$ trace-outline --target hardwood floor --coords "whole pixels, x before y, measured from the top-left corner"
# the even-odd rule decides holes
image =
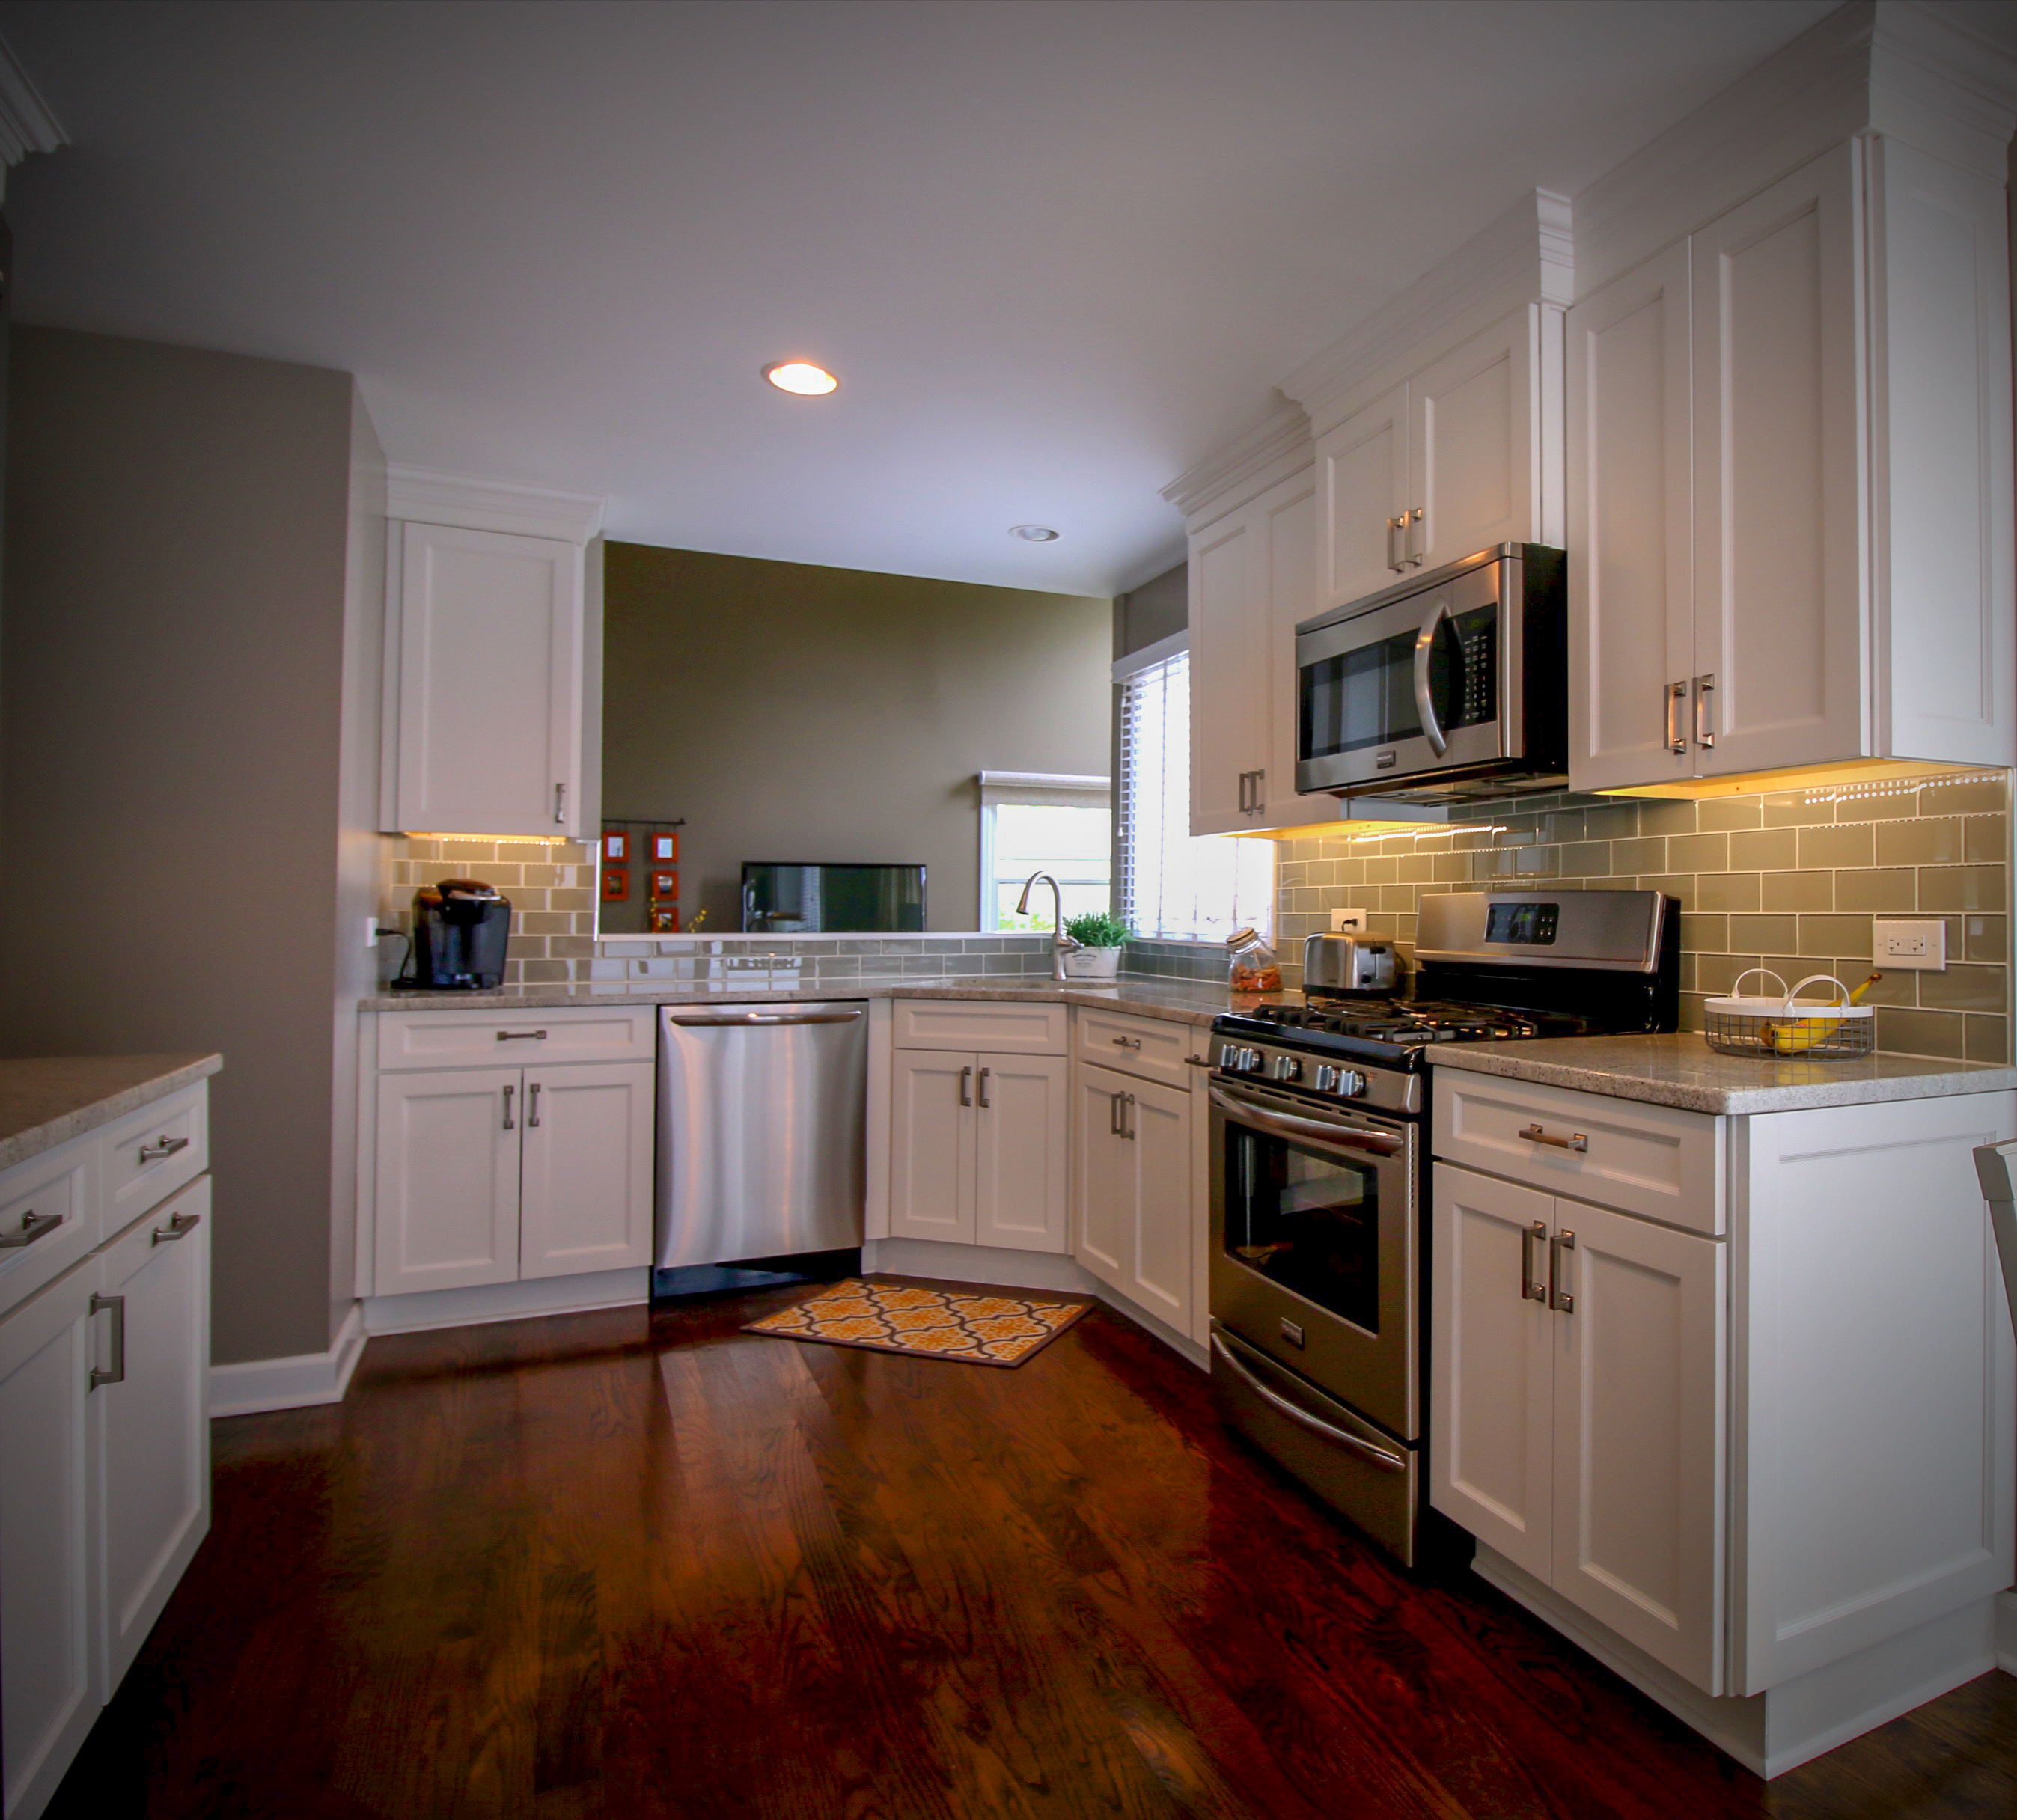
[[[969,1816],[1432,1817],[1769,1815],[1805,1819],[2017,1815],[2017,1678],[1993,1674],[1766,1787],[1468,1574],[1413,1580],[1219,1429],[1201,1376],[1123,1319],[1098,1310],[1017,1371],[742,1335],[739,1324],[803,1292],[771,1290],[655,1317],[633,1310],[373,1341],[345,1404],[218,1423],[215,1529],[59,1795],[53,1815],[235,1817],[705,1816],[719,1820],[964,1820]]]

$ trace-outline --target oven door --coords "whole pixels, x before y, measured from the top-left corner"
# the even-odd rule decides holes
[[[1522,752],[1520,599],[1517,559],[1502,556],[1452,567],[1427,586],[1390,591],[1297,632],[1297,791],[1308,792],[1391,783],[1496,764]]]
[[[1214,1080],[1211,1097],[1211,1314],[1245,1341],[1405,1441],[1419,1437],[1420,1328],[1417,1126],[1355,1110],[1318,1106],[1257,1084]]]

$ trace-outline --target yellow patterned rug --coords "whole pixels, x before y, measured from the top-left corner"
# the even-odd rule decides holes
[[[805,1302],[748,1324],[744,1331],[767,1335],[1011,1368],[1025,1361],[1085,1313],[1089,1303],[1038,1301],[1018,1296],[956,1293],[909,1285],[874,1283],[853,1278],[824,1291]]]

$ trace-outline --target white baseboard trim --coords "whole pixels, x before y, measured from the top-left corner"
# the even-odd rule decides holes
[[[1156,1315],[1116,1292],[1070,1257],[1063,1255],[899,1238],[866,1241],[863,1248],[863,1269],[866,1271],[1092,1296],[1137,1323],[1196,1368],[1209,1371],[1209,1357],[1204,1347],[1168,1325]]]
[[[640,1267],[473,1287],[366,1298],[362,1304],[365,1330],[371,1335],[423,1332],[644,1304],[650,1299],[651,1270]]]
[[[1995,1600],[1983,1599],[1752,1696],[1716,1696],[1705,1693],[1590,1618],[1510,1559],[1480,1544],[1473,1570],[1758,1775],[1769,1780],[1952,1690],[1994,1666],[1991,1635],[1997,1620]]]
[[[366,1335],[363,1304],[353,1301],[330,1348],[320,1353],[211,1365],[207,1377],[208,1414],[213,1418],[341,1402],[363,1352]]]
[[[1996,1602],[1996,1647],[1997,1666],[2004,1672],[2017,1675],[2017,1588],[1998,1594]]]

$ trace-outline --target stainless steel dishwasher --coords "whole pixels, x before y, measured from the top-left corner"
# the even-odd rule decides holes
[[[868,1008],[865,1001],[662,1007],[659,1037],[655,1263],[660,1271],[860,1247],[863,1235]]]

